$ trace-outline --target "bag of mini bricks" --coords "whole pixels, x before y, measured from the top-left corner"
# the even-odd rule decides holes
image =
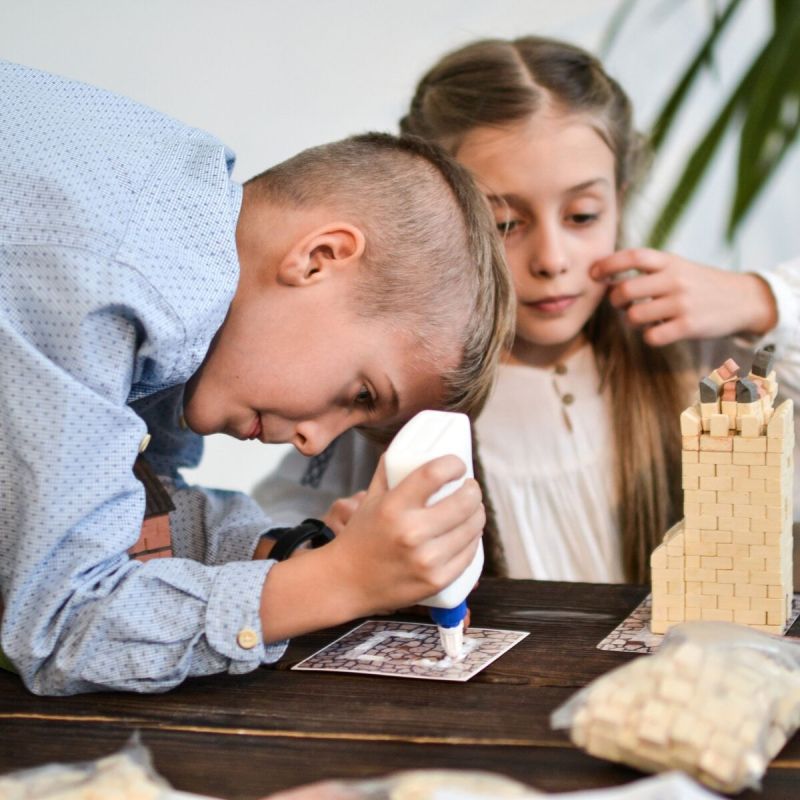
[[[800,644],[727,622],[689,622],[670,629],[656,655],[641,657],[604,675],[577,693],[551,715],[553,729],[569,729],[572,741],[592,755],[632,766],[646,772],[682,770],[710,787],[728,794],[758,787],[768,764],[800,725]]]
[[[170,787],[153,769],[149,752],[139,741],[138,735],[134,735],[131,740],[118,752],[98,760],[71,764],[52,764],[23,770],[0,776],[0,800],[171,800],[183,795],[171,791]]]

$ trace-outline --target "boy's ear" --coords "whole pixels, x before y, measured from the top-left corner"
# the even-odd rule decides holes
[[[333,222],[317,228],[296,241],[278,265],[277,278],[279,283],[289,286],[299,286],[311,284],[338,273],[340,270],[358,266],[365,249],[365,236],[361,229],[354,225],[344,222]]]

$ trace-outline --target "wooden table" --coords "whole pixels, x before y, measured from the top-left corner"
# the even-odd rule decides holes
[[[15,676],[0,673],[0,772],[49,762],[92,759],[115,750],[137,729],[153,753],[156,769],[178,789],[225,798],[254,798],[306,782],[329,777],[358,778],[409,768],[461,768],[490,770],[511,776],[544,790],[572,790],[621,784],[640,776],[632,770],[592,758],[573,747],[563,733],[549,730],[548,714],[586,682],[630,659],[630,655],[596,650],[596,644],[637,605],[647,592],[640,587],[484,579],[471,599],[474,625],[530,631],[531,635],[467,684],[293,671],[287,668],[353,626],[302,637],[293,643],[280,665],[239,677],[219,676],[192,680],[167,695],[98,694],[64,698],[41,698],[29,695]],[[795,737],[768,769],[762,794],[747,792],[741,798],[800,798],[800,737]]]

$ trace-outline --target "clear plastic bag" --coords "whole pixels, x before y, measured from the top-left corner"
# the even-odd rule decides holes
[[[604,675],[574,695],[550,716],[555,729],[569,729],[573,742],[595,756],[624,763],[650,773],[679,769],[717,790],[732,794],[747,788],[758,788],[768,764],[800,725],[800,644],[729,623],[700,622],[682,624],[670,630],[657,654],[639,658]]]
[[[95,761],[72,764],[52,764],[11,773],[0,777],[0,800],[166,800],[171,794],[168,784],[154,772],[148,750],[139,741],[135,735],[126,746],[118,752]]]
[[[527,786],[497,774],[475,771],[439,770],[414,770],[362,781],[331,781],[304,786],[271,796],[264,800],[505,800],[541,800],[550,796],[562,800],[712,800],[718,796],[705,790],[684,775],[672,773],[629,783],[619,787],[564,793],[554,795],[541,793]]]

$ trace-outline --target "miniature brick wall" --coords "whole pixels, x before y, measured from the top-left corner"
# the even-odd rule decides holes
[[[773,410],[777,387],[773,371],[756,370],[745,379],[736,377],[737,365],[730,360],[701,383],[701,402],[687,408],[681,415],[684,518],[669,531],[651,556],[652,590],[652,632],[663,633],[673,625],[690,620],[721,620],[739,623],[772,633],[782,633],[790,616],[793,594],[792,563],[792,497],[794,424],[792,400],[787,400]]]

